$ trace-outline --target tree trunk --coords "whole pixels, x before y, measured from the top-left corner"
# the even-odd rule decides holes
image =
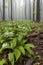
[[[40,20],[40,0],[37,0],[37,12],[36,21],[39,22]]]
[[[26,7],[27,3],[26,0],[25,1],[25,19],[27,19],[26,14]]]
[[[11,20],[13,20],[12,15],[12,0],[11,1]]]
[[[34,20],[35,10],[35,0],[34,0],[33,5],[33,21],[36,21]]]
[[[3,0],[3,20],[5,20],[5,0]]]

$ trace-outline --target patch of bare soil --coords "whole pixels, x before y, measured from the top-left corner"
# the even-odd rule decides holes
[[[34,44],[35,46],[34,52],[35,51],[36,53],[37,51],[40,56],[40,61],[39,59],[40,65],[43,65],[43,26],[40,26],[40,28],[41,32],[38,33],[34,31],[35,32],[31,32],[27,39],[28,39],[28,42],[30,42]]]

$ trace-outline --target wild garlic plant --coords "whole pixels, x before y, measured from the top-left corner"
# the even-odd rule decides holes
[[[8,58],[12,65],[14,65],[14,62],[17,61],[19,60],[17,59],[19,59],[23,56],[27,56],[31,58],[33,54],[34,57],[34,53],[31,48],[34,48],[34,45],[31,43],[27,43],[27,40],[24,39],[24,36],[26,36],[28,31],[31,31],[33,26],[32,23],[33,22],[27,22],[29,23],[24,22],[26,23],[22,22],[20,25],[20,22],[11,21],[13,22],[9,21],[7,21],[0,24],[0,54],[4,49],[8,48],[6,49],[12,49],[13,51],[8,53]],[[2,65],[5,63],[3,61],[3,64]],[[32,26],[31,27],[31,25],[32,25]],[[1,62],[1,61],[0,60],[0,62]]]

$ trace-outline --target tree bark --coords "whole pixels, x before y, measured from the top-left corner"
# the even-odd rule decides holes
[[[12,15],[12,0],[11,1],[11,20],[13,20]]]
[[[3,20],[5,20],[5,0],[3,0]]]
[[[37,0],[37,12],[36,21],[39,22],[40,20],[40,0]]]
[[[27,3],[26,0],[25,1],[25,19],[27,19],[26,14],[26,7]]]
[[[36,21],[34,20],[35,10],[35,0],[33,2],[33,21]]]

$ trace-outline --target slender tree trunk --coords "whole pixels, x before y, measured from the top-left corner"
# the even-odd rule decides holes
[[[31,0],[29,0],[29,7],[30,17],[30,21],[31,19]]]
[[[26,0],[25,1],[25,19],[27,19],[26,14],[26,7],[27,3]]]
[[[40,20],[40,0],[37,0],[37,12],[36,21],[39,22]]]
[[[3,0],[3,20],[5,20],[5,0]]]
[[[36,21],[34,20],[35,10],[35,0],[33,2],[33,21]]]
[[[12,15],[12,0],[11,1],[11,20],[13,20]]]

